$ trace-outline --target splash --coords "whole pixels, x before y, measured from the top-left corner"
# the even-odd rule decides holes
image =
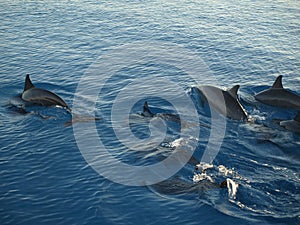
[[[196,170],[200,171],[197,173],[195,172],[193,176],[193,182],[196,183],[205,180],[207,180],[215,184],[215,180],[218,180],[219,177],[223,177],[223,176],[227,177],[225,181],[226,181],[226,186],[228,190],[229,200],[235,200],[239,185],[236,181],[232,180],[234,179],[243,180],[241,176],[238,175],[234,169],[234,168],[229,169],[222,165],[216,166],[212,164],[207,163],[203,162],[200,162],[200,163],[196,165]]]
[[[219,173],[225,176],[232,175],[234,174],[234,169],[229,169],[222,165],[219,165],[218,168]]]
[[[213,164],[210,164],[205,162],[201,162],[195,166],[196,168],[196,170],[201,171],[207,171],[205,170],[210,169],[214,167]]]
[[[231,199],[235,199],[236,197],[236,196],[238,189],[239,186],[238,183],[235,182],[229,178],[227,178],[226,181],[227,181],[227,185],[229,197]]]
[[[199,182],[203,180],[207,180],[213,183],[214,182],[213,178],[209,175],[208,175],[205,173],[197,174],[199,173],[194,173],[193,180],[194,184],[195,183]]]

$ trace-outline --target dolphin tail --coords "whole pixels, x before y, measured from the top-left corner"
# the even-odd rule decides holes
[[[284,76],[280,75],[276,78],[276,79],[273,85],[272,84],[272,88],[283,88],[282,81],[282,77]]]
[[[300,112],[299,110],[294,119],[296,122],[300,122]]]
[[[34,86],[31,81],[28,73],[26,76],[24,88],[23,92],[34,87]]]

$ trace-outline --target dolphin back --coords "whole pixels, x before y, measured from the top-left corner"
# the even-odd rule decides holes
[[[294,120],[285,120],[287,121],[282,121],[280,122],[280,126],[284,127],[286,129],[295,133],[296,133],[300,134],[300,122],[298,122]]]
[[[199,182],[195,183],[190,183],[178,177],[174,177],[150,186],[156,191],[161,194],[174,195],[178,194],[195,193],[201,194],[208,190],[221,188],[225,187],[227,187],[222,184],[214,183],[208,180],[203,180]]]
[[[300,134],[300,111],[298,111],[298,112],[293,120],[285,120],[280,122],[280,126],[284,127],[286,129],[296,133]]]
[[[32,102],[31,103],[45,106],[49,106],[56,105],[68,108],[68,107],[64,100],[54,93],[44,89],[34,87],[22,93],[22,99],[28,102]]]
[[[236,85],[230,89],[226,91],[214,86],[208,86],[204,85],[196,88],[199,90],[201,96],[204,96],[210,107],[214,108],[217,112],[226,116],[229,118],[234,120],[247,121],[248,117],[246,110],[243,107],[240,103],[237,94],[240,85]]]
[[[254,96],[256,100],[257,100],[265,104],[277,107],[288,108],[300,110],[300,96],[284,88],[283,89],[282,80],[282,75],[281,75],[276,78],[276,79],[271,88],[268,89],[260,92]]]
[[[269,89],[261,92],[256,95],[255,94],[255,99],[265,104],[277,107],[286,108],[288,108],[300,110],[300,96],[295,94],[292,92],[288,90],[279,88],[271,88]]]
[[[66,104],[64,100],[54,93],[47,90],[35,87],[31,82],[29,74],[27,74],[25,80],[24,89],[21,98],[25,101],[29,102],[33,104],[36,104],[44,106],[51,106],[56,105],[64,107],[68,109],[69,109],[68,105]]]

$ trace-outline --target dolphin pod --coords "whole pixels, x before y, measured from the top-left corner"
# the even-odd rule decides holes
[[[289,109],[295,109],[299,111],[294,119],[292,120],[281,121],[280,124],[284,128],[293,132],[300,133],[300,96],[291,91],[284,88],[282,84],[282,74],[276,78],[276,79],[271,88],[260,92],[254,96],[255,99],[262,103],[273,106],[278,107]],[[229,118],[235,120],[244,121],[248,121],[248,116],[246,111],[243,107],[239,101],[237,94],[238,88],[239,90],[239,85],[237,85],[228,90],[223,90],[217,87],[204,85],[196,88],[200,93],[207,101],[212,108],[219,113],[224,115]]]
[[[48,106],[60,106],[70,110],[70,109],[63,99],[54,93],[44,89],[36,87],[33,85],[30,79],[29,74],[26,75],[26,76],[24,88],[21,98],[26,102],[37,105]]]
[[[233,120],[246,121],[248,120],[248,114],[239,101],[237,93],[240,86],[237,85],[228,90],[223,90],[217,87],[204,85],[196,88],[200,93],[208,102],[210,106],[218,112]],[[282,83],[282,76],[279,76],[270,89],[261,92],[254,96],[260,102],[270,105],[287,108],[295,109],[299,110],[297,114],[293,120],[285,120],[280,122],[280,125],[286,129],[300,134],[300,96],[297,95],[283,88]],[[217,183],[205,180],[195,183],[189,183],[179,178],[171,178],[171,179],[152,185],[151,188],[159,193],[172,195],[172,194],[195,193],[201,193],[207,190],[228,187],[228,183],[227,180]],[[60,106],[70,110],[70,109],[64,100],[54,93],[44,89],[33,86],[28,73],[26,76],[24,88],[21,98],[27,103],[45,106]],[[143,111],[141,115],[145,117],[160,117],[178,122],[180,122],[180,118],[177,114],[159,113],[152,113],[146,100],[143,106]],[[86,122],[91,120],[96,120],[99,118],[92,118],[88,117],[84,118],[80,117],[74,121],[70,121],[66,125],[72,125],[73,122]]]
[[[248,114],[241,104],[238,97],[237,93],[240,86],[236,85],[230,89],[224,90],[214,86],[204,85],[203,86],[195,87],[204,98],[200,100],[205,99],[214,110],[233,120],[246,121],[248,120]],[[292,120],[281,121],[279,125],[289,130],[300,134],[300,96],[284,88],[282,84],[282,74],[276,78],[276,79],[271,88],[261,91],[253,97],[260,102],[272,106],[291,109],[295,109],[299,111],[295,118]],[[24,87],[21,97],[26,103],[30,104],[46,106],[60,106],[65,108],[70,112],[71,110],[63,99],[54,93],[45,89],[35,87],[31,81],[28,73],[26,76]],[[144,102],[142,116],[149,117],[153,117],[157,116],[171,121],[180,122],[180,118],[177,114],[159,113],[155,114],[151,112],[147,102]]]

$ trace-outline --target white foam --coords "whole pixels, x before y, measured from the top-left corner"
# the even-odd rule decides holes
[[[211,164],[204,162],[200,162],[200,163],[196,165],[197,170],[201,172],[214,167],[213,164]]]
[[[173,147],[178,147],[187,143],[183,138],[178,138],[180,139],[177,139],[170,143],[170,146]]]
[[[174,148],[178,147],[187,146],[194,146],[194,144],[198,142],[198,139],[193,137],[188,137],[190,138],[179,138],[170,143],[170,146]]]
[[[239,185],[237,184],[239,183],[237,183],[232,180],[228,178],[226,179],[227,183],[228,193],[230,198],[234,199],[236,198],[236,194],[238,190]]]
[[[234,173],[234,169],[229,169],[222,165],[219,165],[218,168],[219,172],[224,175],[227,176],[230,174],[231,175],[235,174]]]
[[[194,183],[196,183],[203,180],[209,180],[210,182],[214,182],[211,176],[210,176],[205,173],[194,173],[193,180]]]

